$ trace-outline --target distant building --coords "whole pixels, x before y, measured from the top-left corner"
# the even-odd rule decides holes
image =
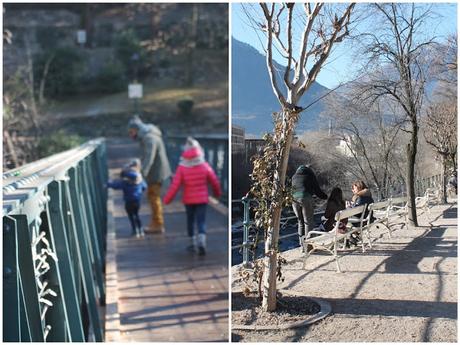
[[[350,150],[351,142],[351,137],[348,136],[344,139],[340,139],[338,144],[336,147],[337,150],[341,152],[340,153],[348,157],[352,157],[353,155],[353,153],[351,149]]]
[[[256,138],[258,139],[245,139],[245,158],[248,163],[252,157],[256,154],[260,152],[260,151],[263,147],[265,143],[265,139]]]
[[[232,140],[231,144],[232,148],[232,153],[237,153],[244,152],[245,150],[245,132],[244,128],[238,126],[232,125]]]

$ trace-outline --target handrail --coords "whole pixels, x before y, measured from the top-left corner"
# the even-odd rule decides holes
[[[28,164],[3,174],[3,268],[4,273],[3,288],[3,341],[31,341],[35,342],[52,341],[104,341],[103,330],[99,317],[99,308],[105,304],[105,288],[103,279],[107,217],[106,210],[107,192],[104,186],[107,179],[107,169],[105,143],[104,139],[94,139],[76,148]]]
[[[257,200],[249,198],[246,196],[239,200],[231,200],[232,203],[238,201],[242,203],[244,208],[243,213],[243,240],[242,244],[236,245],[231,247],[232,250],[240,248],[243,248],[243,266],[246,267],[249,265],[249,249],[253,244],[253,242],[249,241],[249,228],[254,222],[250,220],[250,206],[251,202],[257,202]],[[289,220],[298,218],[295,216],[288,217],[282,217],[280,220],[280,228],[287,224]],[[297,233],[281,235],[278,239],[282,239],[294,236],[298,236]],[[313,215],[319,215],[325,212],[321,210],[319,211],[315,211]]]

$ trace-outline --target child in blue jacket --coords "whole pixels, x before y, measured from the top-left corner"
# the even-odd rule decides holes
[[[147,186],[140,172],[140,161],[136,159],[122,169],[120,176],[121,178],[113,181],[109,181],[107,185],[110,188],[123,190],[123,196],[125,203],[125,208],[129,218],[132,228],[132,235],[139,237],[144,235],[139,215],[139,211],[143,192],[146,190]]]

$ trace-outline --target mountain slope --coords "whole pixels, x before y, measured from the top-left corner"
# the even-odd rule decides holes
[[[232,123],[245,128],[246,133],[258,136],[261,136],[264,132],[271,131],[273,127],[271,114],[276,111],[280,111],[280,105],[272,90],[271,84],[266,65],[265,56],[259,53],[256,49],[249,45],[232,38]],[[317,129],[320,124],[318,120],[319,114],[323,109],[323,105],[320,100],[302,114],[297,130],[298,132]],[[315,82],[303,97],[300,104],[302,106],[306,106],[318,99],[319,97],[328,91],[328,89]],[[276,64],[276,69],[281,70],[285,70],[282,66]]]

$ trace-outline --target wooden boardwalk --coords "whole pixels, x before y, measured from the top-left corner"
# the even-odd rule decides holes
[[[113,220],[115,233],[109,237],[108,246],[112,247],[111,281],[108,285],[108,292],[113,291],[113,296],[108,296],[108,300],[114,300],[111,307],[108,302],[107,310],[117,310],[119,315],[108,313],[107,317],[110,321],[115,317],[119,319],[119,341],[127,342],[131,341],[154,342],[173,341],[177,342],[206,341],[228,341],[228,309],[228,223],[226,214],[208,206],[207,219],[208,249],[206,256],[202,257],[186,251],[188,241],[185,210],[178,197],[172,204],[165,207],[165,223],[166,233],[158,235],[147,235],[143,238],[130,237],[131,231],[120,191],[111,191],[110,196],[113,203]],[[139,154],[137,143],[126,139],[111,139],[107,143],[110,174],[116,178],[122,165]],[[149,211],[145,198],[140,212],[143,225],[148,225]],[[115,335],[118,331],[113,329],[108,329],[106,341],[117,340]]]

